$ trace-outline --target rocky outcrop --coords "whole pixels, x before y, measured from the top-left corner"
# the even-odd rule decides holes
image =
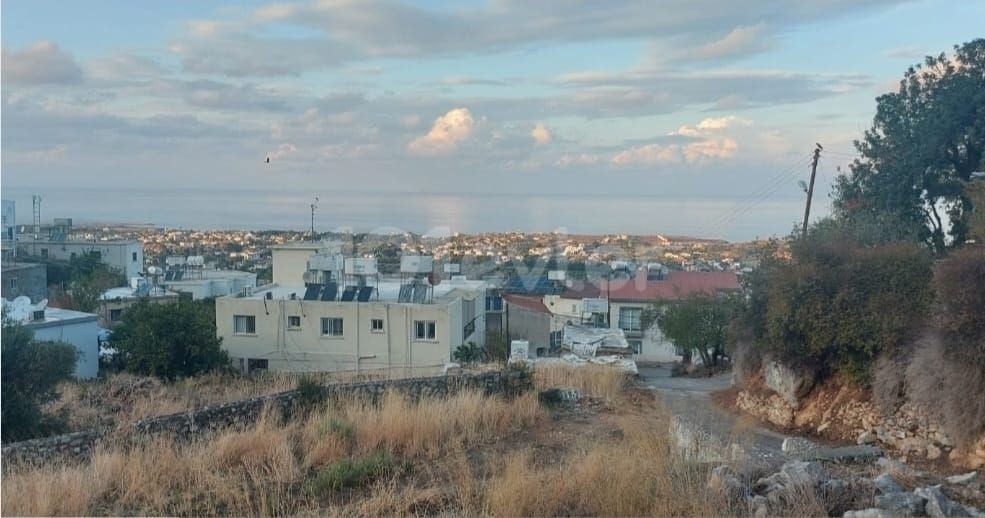
[[[764,363],[763,370],[764,383],[794,409],[798,407],[801,399],[808,394],[815,384],[815,375],[808,371],[799,371],[775,360]]]

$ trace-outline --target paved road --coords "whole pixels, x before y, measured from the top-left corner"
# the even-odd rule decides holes
[[[783,456],[781,445],[787,436],[747,422],[741,424],[738,417],[715,404],[711,399],[710,393],[726,389],[731,385],[730,373],[707,378],[672,377],[670,367],[648,367],[639,369],[641,385],[654,391],[655,395],[662,401],[674,417],[692,423],[697,428],[710,434],[709,448],[721,448],[735,443],[752,457],[768,461],[782,460]]]
[[[728,388],[731,384],[730,373],[707,378],[672,377],[669,367],[639,368],[641,385],[654,391],[655,396],[663,402],[676,420],[683,422],[689,430],[696,432],[691,440],[699,441],[702,450],[715,454],[727,454],[736,445],[744,458],[769,464],[779,463],[792,458],[832,459],[863,458],[882,455],[878,449],[870,446],[854,446],[830,448],[803,441],[808,447],[799,446],[797,451],[786,453],[782,451],[783,442],[788,436],[757,425],[751,419],[743,420],[715,404],[710,397],[711,393]]]

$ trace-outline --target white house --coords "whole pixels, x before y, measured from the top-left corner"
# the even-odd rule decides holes
[[[87,256],[96,258],[102,263],[114,268],[124,274],[127,279],[142,275],[144,268],[144,255],[142,243],[136,240],[104,241],[89,241],[34,239],[29,236],[20,236],[17,244],[18,252],[44,259],[53,259],[67,261],[77,257]]]
[[[9,302],[4,298],[2,302],[7,319],[17,322],[33,332],[35,339],[41,341],[58,341],[71,344],[79,351],[75,370],[75,377],[89,379],[98,376],[99,358],[97,315],[64,309],[45,307],[47,300],[33,306],[27,297],[20,297]]]

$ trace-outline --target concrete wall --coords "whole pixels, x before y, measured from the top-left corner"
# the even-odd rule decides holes
[[[273,283],[284,285],[297,284],[301,283],[303,279],[303,275],[307,270],[307,264],[308,260],[318,249],[316,246],[309,248],[272,248],[272,261]]]
[[[98,375],[98,365],[99,352],[98,347],[97,320],[94,315],[90,318],[68,320],[63,322],[49,322],[38,324],[30,324],[26,326],[34,332],[35,339],[43,341],[60,341],[73,344],[79,353],[74,376],[85,379],[94,378]]]
[[[242,359],[268,360],[268,370],[302,372],[330,371],[353,371],[405,366],[412,367],[432,366],[439,368],[450,361],[452,352],[462,343],[461,303],[403,304],[384,302],[335,302],[241,298],[231,296],[216,299],[217,333],[235,365]],[[415,320],[428,320],[436,322],[436,340],[415,340],[413,326]],[[343,337],[321,336],[321,318],[343,318]],[[234,315],[254,316],[256,320],[256,334],[234,334]],[[383,319],[383,332],[374,332],[371,328],[371,319]],[[301,327],[294,329],[288,327],[288,316],[300,317]]]
[[[100,301],[96,313],[99,317],[99,326],[109,328],[119,324],[122,320],[114,320],[112,317],[116,310],[120,311],[121,318],[123,313],[129,308],[135,305],[139,302],[140,298],[136,297],[131,297],[127,298],[120,298]],[[175,303],[179,300],[180,296],[176,294],[170,294],[161,296],[151,296],[143,297],[153,304],[166,304]]]
[[[655,323],[650,329],[638,331],[624,331],[629,342],[637,341],[641,342],[641,353],[634,355],[634,359],[638,361],[661,362],[672,362],[679,361],[683,358],[677,354],[675,346],[662,333]],[[635,308],[644,309],[649,305],[639,302],[610,302],[610,309],[611,317],[610,328],[619,328],[619,319],[620,311],[624,308]]]
[[[243,427],[255,422],[265,407],[273,406],[289,417],[298,409],[299,394],[295,390],[282,393],[202,408],[192,411],[145,419],[138,422],[129,430],[129,437],[122,437],[111,427],[90,430],[53,437],[8,444],[2,448],[2,462],[44,462],[59,458],[84,458],[102,441],[138,440],[149,435],[164,434],[183,440],[229,427]],[[532,388],[532,380],[527,370],[508,370],[480,373],[397,380],[376,381],[345,384],[327,385],[322,388],[323,395],[330,405],[361,399],[378,403],[385,393],[392,390],[405,394],[412,400],[429,397],[439,398],[453,395],[464,390],[477,390],[487,395],[516,396]]]
[[[546,351],[550,346],[550,337],[552,316],[546,313],[531,310],[504,300],[504,303],[507,307],[509,336],[507,340],[527,340],[530,344],[530,354],[535,355],[537,350],[542,348]],[[508,326],[504,325],[504,330]]]
[[[79,256],[96,251],[100,253],[100,262],[116,269],[125,275],[128,279],[139,275],[143,270],[144,257],[142,244],[138,241],[111,242],[93,241],[42,241],[20,240],[17,245],[18,249],[31,256],[44,257],[51,259],[69,261],[74,255]]]
[[[37,263],[33,264],[25,263],[19,263],[9,267],[5,266],[0,277],[2,277],[2,297],[8,300],[12,300],[19,296],[26,296],[30,298],[32,303],[37,303],[48,296],[47,287],[47,273],[45,264]]]

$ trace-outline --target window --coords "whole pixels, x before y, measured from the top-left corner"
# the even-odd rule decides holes
[[[48,249],[46,248],[42,248],[40,251],[42,259],[43,258],[47,258],[48,256]]]
[[[322,336],[343,336],[343,318],[321,318],[321,332]]]
[[[255,316],[239,315],[234,315],[234,333],[239,334],[256,334],[256,323]]]
[[[642,341],[636,340],[629,340],[628,343],[632,349],[634,354],[638,355],[642,353]]]
[[[381,333],[383,332],[384,324],[383,319],[371,319],[371,332]]]
[[[267,371],[268,367],[268,359],[255,359],[251,358],[247,360],[247,372],[253,372],[259,370]]]
[[[137,252],[132,252],[132,261],[135,262],[138,260],[137,257]]]
[[[642,308],[621,308],[619,312],[619,328],[625,331],[641,331],[641,322]]]
[[[288,316],[288,329],[301,329],[301,316]]]
[[[111,309],[109,313],[109,320],[112,322],[119,322],[122,318],[122,309]]]
[[[18,279],[15,277],[13,277],[9,279],[9,283],[8,284],[10,289],[16,289],[18,286]]]
[[[414,321],[415,336],[414,334],[416,340],[436,340],[436,325],[435,321]]]
[[[572,304],[571,307],[571,312],[572,314],[576,314],[578,313],[577,308],[577,304]]]

